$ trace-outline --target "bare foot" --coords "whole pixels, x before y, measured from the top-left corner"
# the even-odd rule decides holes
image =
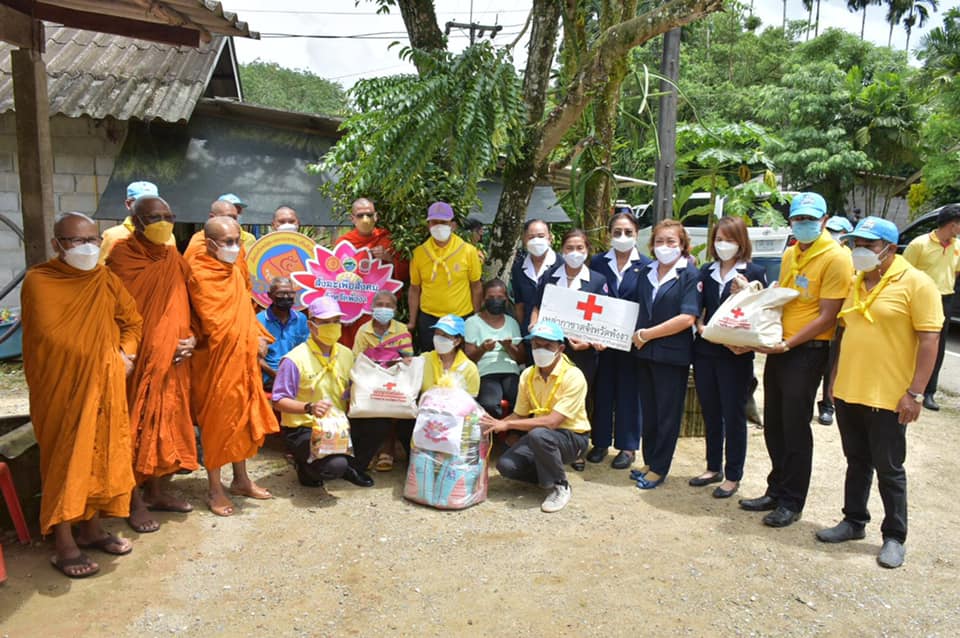
[[[232,482],[228,491],[233,495],[244,496],[261,500],[265,500],[273,498],[272,494],[267,490],[257,485],[252,481],[249,480],[245,482]]]
[[[57,554],[51,557],[50,561],[54,568],[70,578],[84,578],[96,574],[100,568],[98,564],[82,553],[77,552],[72,556],[64,556]]]
[[[648,471],[644,477],[648,482],[653,483],[657,482],[662,476],[652,471]]]
[[[725,480],[720,484],[719,489],[726,491],[730,491],[735,489],[739,486],[739,482],[735,481]]]
[[[218,494],[208,493],[207,503],[211,512],[219,516],[226,517],[234,515],[234,509],[232,501],[223,493]]]
[[[160,527],[160,523],[151,517],[149,511],[145,508],[139,509],[131,509],[130,516],[126,519],[129,526],[135,531],[139,533],[150,533],[158,531]]]
[[[180,499],[168,494],[160,494],[147,502],[147,509],[154,511],[160,511],[181,513],[185,513],[193,511],[192,505],[184,499]]]

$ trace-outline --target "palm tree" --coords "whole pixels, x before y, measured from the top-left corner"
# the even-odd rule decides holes
[[[894,28],[907,13],[913,3],[913,0],[885,0],[887,5],[887,11],[886,20],[889,26],[888,41],[888,48],[892,47],[892,36]]]
[[[783,18],[782,27],[786,32],[787,20],[787,0],[782,0],[783,8]]]
[[[917,57],[922,62],[924,67],[933,77],[946,78],[960,76],[960,9],[952,8],[943,16],[943,26],[933,29],[923,37],[917,50]]]
[[[913,27],[916,26],[922,28],[933,12],[937,12],[938,4],[937,0],[913,0],[909,2],[909,10],[903,18],[903,24],[907,35],[906,39],[905,50],[909,52],[909,43]]]
[[[847,0],[847,7],[849,11],[854,13],[858,12],[862,12],[862,18],[860,38],[863,42],[865,34],[865,25],[868,5],[880,5],[883,0]]]
[[[813,25],[815,38],[818,34],[820,7],[820,0],[802,0],[804,8],[808,10],[808,20],[806,34],[806,38],[808,41],[811,27]],[[816,6],[816,17],[814,21],[814,6]]]

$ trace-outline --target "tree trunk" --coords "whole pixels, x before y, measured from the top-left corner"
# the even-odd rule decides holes
[[[861,27],[860,40],[863,41],[865,36],[865,25],[867,13],[867,5],[864,5],[862,12],[863,13]]]
[[[437,51],[446,49],[446,40],[438,24],[433,0],[397,0],[398,4],[410,42],[411,46],[418,49]],[[423,70],[418,66],[418,72],[422,74]]]
[[[889,31],[888,36],[888,42],[887,47],[890,48],[892,47],[892,36],[895,24],[894,23],[890,23]]]
[[[815,29],[815,39],[819,34],[819,28],[820,6],[820,0],[817,0],[816,5]]]
[[[658,135],[660,147],[655,169],[655,180],[654,219],[657,223],[665,219],[673,217],[673,210],[676,155],[677,89],[674,85],[678,81],[680,54],[680,29],[675,29],[664,36],[661,72],[662,76],[672,82],[661,81],[660,86],[661,95],[659,105]]]
[[[784,31],[786,30],[787,18],[787,0],[783,0],[783,14],[782,27]]]

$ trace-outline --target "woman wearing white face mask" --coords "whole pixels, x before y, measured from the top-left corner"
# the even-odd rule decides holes
[[[421,392],[424,392],[436,386],[441,377],[449,374],[454,378],[458,385],[473,397],[478,396],[480,385],[478,366],[463,353],[465,326],[463,319],[455,315],[447,315],[440,318],[431,328],[433,332],[433,350],[422,354],[424,361],[424,369]]]
[[[591,435],[593,447],[585,458],[592,463],[603,462],[612,443],[619,451],[610,465],[615,469],[626,469],[632,465],[639,446],[641,434],[639,408],[636,398],[636,382],[633,358],[629,352],[609,349],[600,353],[596,387],[595,408]],[[608,225],[611,249],[591,259],[591,268],[605,275],[612,296],[623,297],[636,288],[650,260],[647,256],[640,254],[636,246],[639,224],[631,212],[620,212],[613,215]]]
[[[633,338],[637,382],[642,418],[642,449],[645,466],[630,473],[640,489],[651,489],[661,485],[669,471],[679,433],[692,354],[693,334],[691,329],[701,311],[699,272],[689,257],[689,238],[681,223],[675,220],[663,220],[653,230],[650,247],[658,260],[647,267],[635,291],[627,297],[639,304],[637,328]]]
[[[531,317],[531,326],[538,322],[539,306],[547,285],[554,285],[609,297],[610,293],[606,277],[601,273],[589,268],[587,264],[589,256],[587,235],[582,229],[572,229],[564,235],[561,247],[561,259],[544,277],[539,288],[537,303]],[[587,411],[592,414],[593,398],[592,390],[594,385],[598,363],[598,353],[604,347],[568,337],[566,350],[570,359],[583,373],[591,390],[587,399]],[[584,460],[578,460],[572,465],[576,471],[584,471]]]
[[[747,440],[746,405],[752,389],[754,355],[752,351],[715,344],[698,337],[694,344],[694,370],[696,386],[705,424],[707,470],[689,481],[690,486],[699,487],[723,481],[712,493],[715,498],[728,498],[736,492],[743,474]],[[745,223],[740,217],[725,217],[719,219],[711,231],[707,246],[708,255],[714,260],[700,269],[700,281],[702,288],[702,311],[697,323],[697,333],[701,333],[719,307],[734,291],[734,280],[758,281],[765,287],[767,283],[765,269],[751,262],[752,248]],[[724,467],[724,446],[726,462]]]
[[[544,277],[557,261],[557,255],[551,247],[553,239],[546,221],[537,219],[527,221],[524,227],[523,238],[525,251],[514,260],[510,281],[516,320],[520,324],[521,333],[524,337],[528,334],[533,310],[539,301],[538,290]]]

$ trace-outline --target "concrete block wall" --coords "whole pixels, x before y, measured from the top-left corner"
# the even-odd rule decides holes
[[[127,133],[126,122],[92,120],[86,117],[72,118],[58,115],[51,118],[51,131],[54,167],[54,213],[77,211],[93,215],[113,170],[115,160],[121,149]],[[22,228],[16,142],[15,113],[0,113],[0,212]],[[11,280],[24,266],[23,246],[16,234],[0,222],[0,287]],[[0,308],[19,306],[19,288],[0,301]]]

